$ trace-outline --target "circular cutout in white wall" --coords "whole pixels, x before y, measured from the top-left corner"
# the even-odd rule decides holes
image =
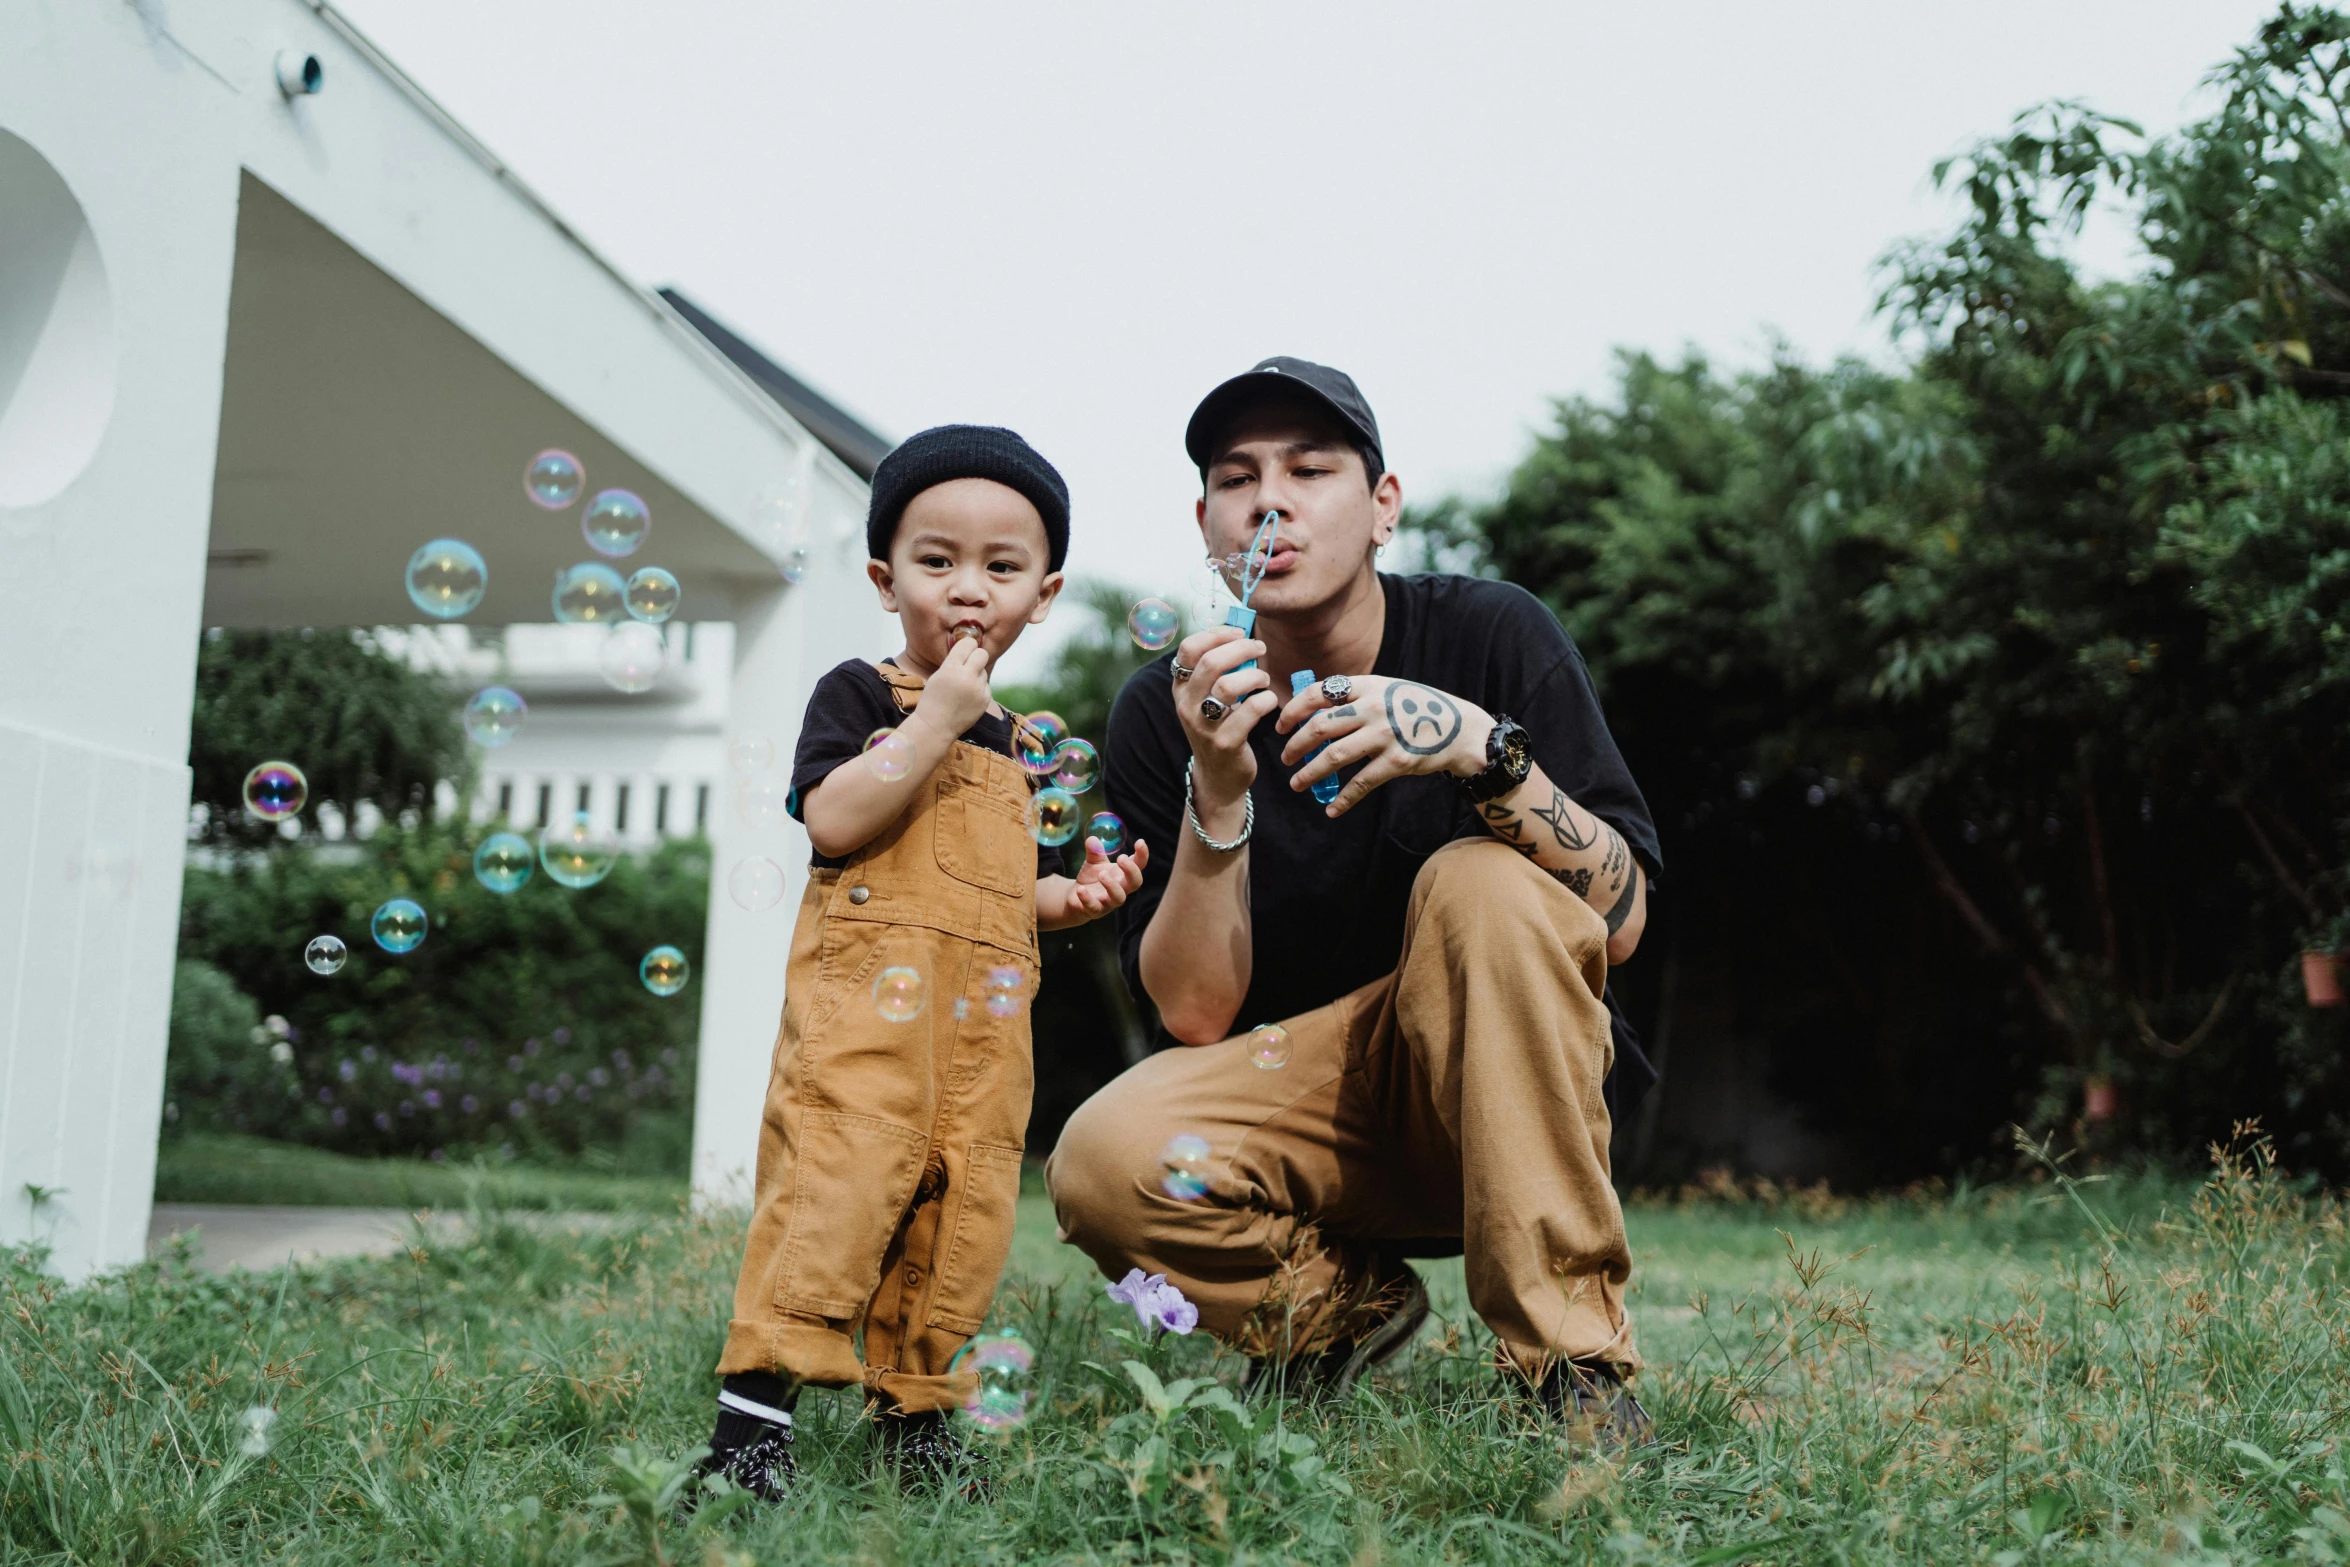
[[[96,241],[79,204],[58,172],[27,141],[0,129],[0,507],[37,505],[55,496],[76,478],[94,456],[111,413],[115,387],[115,344],[110,293]]]

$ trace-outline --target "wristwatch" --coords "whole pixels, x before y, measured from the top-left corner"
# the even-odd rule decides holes
[[[1533,766],[1531,739],[1525,728],[1506,715],[1496,715],[1496,721],[1486,743],[1486,767],[1476,775],[1455,778],[1471,802],[1481,804],[1507,794],[1525,781]]]

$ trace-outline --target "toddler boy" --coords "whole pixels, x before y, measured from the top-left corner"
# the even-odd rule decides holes
[[[792,1410],[801,1385],[862,1386],[900,1474],[939,1473],[960,1451],[946,1420],[972,1378],[946,1374],[953,1356],[981,1326],[1010,1248],[1033,1081],[1029,1011],[1039,972],[1035,933],[1100,918],[1141,885],[1146,846],[1111,861],[1093,842],[1075,879],[1029,835],[1030,776],[1013,760],[1018,720],[992,701],[987,672],[1029,624],[1042,623],[1062,586],[1070,515],[1066,485],[1051,464],[1010,430],[946,425],[911,437],[877,467],[868,518],[869,576],[902,627],[904,648],[880,665],[850,659],[817,682],[796,748],[788,805],[810,834],[813,867],[790,947],[786,997],[765,1109],[754,1208],[725,1351],[709,1468],[772,1500],[791,1479]]]

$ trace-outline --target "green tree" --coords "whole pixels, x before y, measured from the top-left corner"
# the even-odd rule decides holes
[[[365,630],[229,631],[215,629],[200,644],[190,752],[194,801],[204,809],[202,834],[209,842],[255,844],[274,837],[274,825],[252,819],[242,807],[242,784],[249,770],[264,760],[283,759],[299,765],[309,782],[309,807],[332,801],[348,815],[367,802],[395,821],[409,811],[430,815],[436,783],[461,780],[467,760],[456,693],[440,678],[416,671]]]

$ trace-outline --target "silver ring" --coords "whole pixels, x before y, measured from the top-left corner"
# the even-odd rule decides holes
[[[1186,682],[1197,670],[1193,667],[1184,666],[1178,658],[1171,660],[1171,670],[1174,680],[1178,682]]]
[[[1210,695],[1202,700],[1199,706],[1199,713],[1202,720],[1210,724],[1219,723],[1229,715],[1232,710],[1231,704],[1216,696]]]
[[[1322,693],[1327,701],[1334,706],[1346,704],[1352,700],[1353,692],[1351,678],[1345,675],[1333,675],[1320,682]]]

